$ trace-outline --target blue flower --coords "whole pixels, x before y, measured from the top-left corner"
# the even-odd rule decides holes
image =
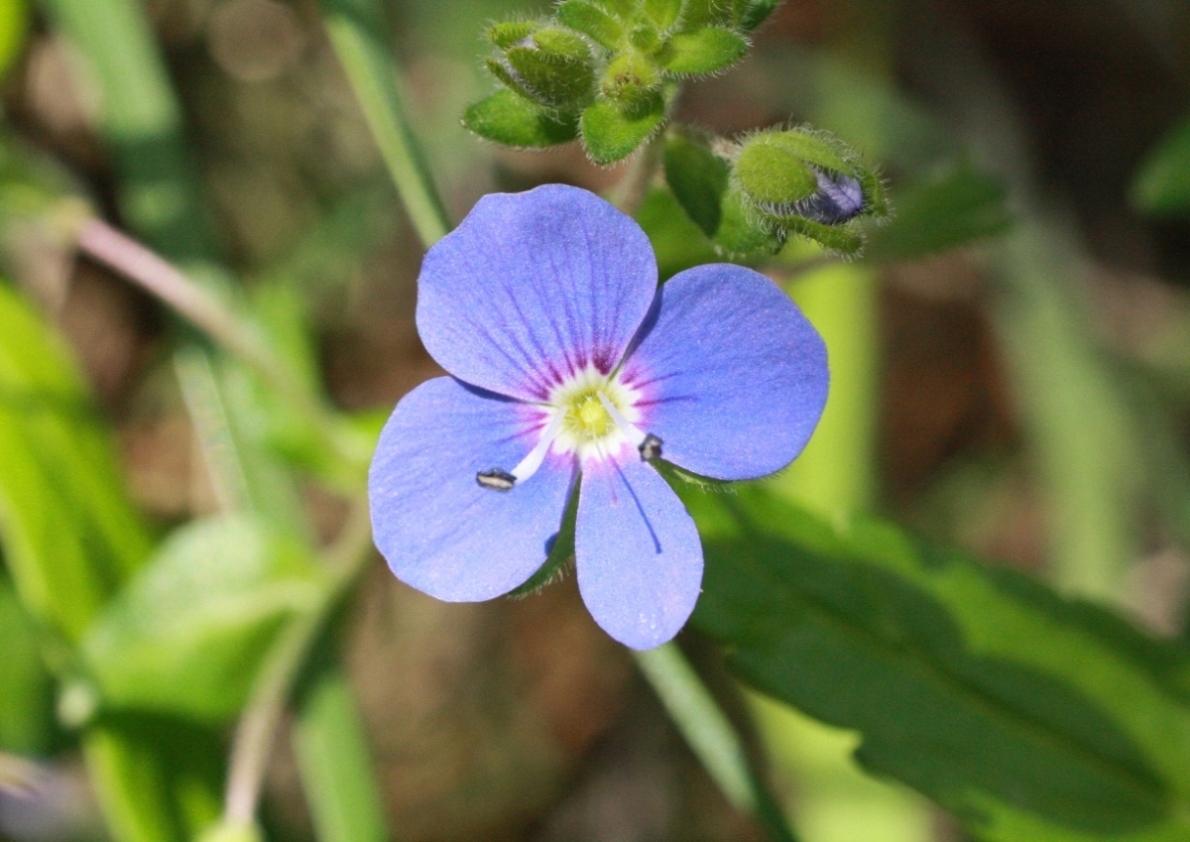
[[[704,558],[693,519],[652,463],[658,457],[696,474],[729,481],[756,478],[781,470],[801,452],[822,413],[829,381],[825,347],[818,333],[783,292],[760,273],[730,264],[704,265],[682,272],[659,288],[654,252],[639,225],[603,200],[578,188],[550,184],[525,193],[486,195],[456,230],[429,250],[420,272],[417,325],[426,350],[451,376],[428,380],[400,401],[382,433],[368,479],[375,542],[399,580],[444,601],[482,601],[515,590],[542,566],[572,494],[579,493],[574,548],[579,589],[596,622],[614,638],[635,649],[649,649],[670,640],[690,616],[699,595]]]

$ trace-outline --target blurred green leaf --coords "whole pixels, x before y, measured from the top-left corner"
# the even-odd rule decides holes
[[[509,146],[524,148],[541,148],[561,144],[573,140],[578,136],[577,121],[573,115],[563,116],[542,108],[506,88],[468,107],[463,116],[463,123],[468,129],[486,139]]]
[[[0,78],[6,73],[20,53],[28,30],[28,10],[26,0],[4,0],[0,5]]]
[[[675,131],[666,140],[664,152],[664,168],[666,180],[677,199],[690,217],[709,238],[718,232],[722,216],[721,206],[730,179],[730,166],[726,160],[715,154],[704,139],[681,134]]]
[[[1011,227],[1012,216],[1006,205],[1006,193],[1002,184],[963,163],[904,186],[896,191],[896,213],[888,224],[871,230],[865,258],[873,263],[915,259],[1003,233]]]
[[[382,802],[364,727],[352,690],[342,672],[337,667],[327,666],[319,670],[300,700],[295,737],[295,750],[304,791],[309,800],[319,842],[383,842],[388,838]]]
[[[245,702],[259,662],[284,620],[316,604],[325,583],[300,544],[279,536],[263,521],[238,514],[197,521],[179,529],[167,540],[146,567],[111,604],[89,630],[82,647],[86,664],[107,707],[169,711],[212,721],[235,714]]]
[[[0,671],[0,751],[30,755],[47,753],[54,729],[53,693],[51,678],[41,659],[34,625],[9,584],[0,579],[0,662],[5,666]]]
[[[729,647],[731,667],[754,686],[831,724],[860,731],[863,740],[856,757],[868,770],[906,782],[961,817],[979,838],[990,840],[1075,840],[1107,837],[1137,840],[1187,839],[1190,796],[1190,689],[1186,681],[1190,656],[1184,647],[1148,639],[1102,609],[1066,601],[1017,573],[984,568],[961,556],[918,545],[889,525],[863,521],[835,529],[753,487],[735,496],[686,495],[704,536],[707,564],[704,591],[694,618],[697,627]]]
[[[77,638],[114,588],[138,566],[148,551],[149,537],[127,499],[101,418],[91,405],[80,375],[57,337],[13,290],[0,284],[0,465],[0,537],[9,569],[24,605],[34,617],[72,640]]]
[[[597,163],[603,165],[614,163],[629,155],[660,128],[665,119],[665,102],[660,93],[655,93],[645,104],[624,110],[612,101],[600,100],[585,109],[580,118],[581,133],[584,145],[590,157]]]
[[[218,796],[223,778],[223,745],[220,733],[181,719],[141,714],[134,716],[107,716],[84,732],[83,748],[97,797],[114,838],[124,842],[189,842],[216,823],[221,807]]]
[[[1156,216],[1180,216],[1190,212],[1190,117],[1181,122],[1150,150],[1135,176],[1131,187],[1130,198],[1133,205],[1139,209]]]
[[[728,28],[709,27],[677,34],[668,41],[661,58],[662,63],[669,72],[680,74],[703,74],[712,73],[725,69],[742,57],[747,51],[748,41]]]
[[[646,198],[637,212],[635,217],[648,236],[655,252],[661,280],[665,280],[682,270],[705,263],[715,262],[719,258],[709,241],[697,225],[688,217],[669,188],[653,190]]]

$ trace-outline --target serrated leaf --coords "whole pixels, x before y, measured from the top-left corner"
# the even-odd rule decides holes
[[[659,93],[645,106],[625,111],[609,100],[600,100],[583,111],[580,120],[581,133],[584,145],[590,157],[598,164],[607,165],[623,159],[660,129],[665,119],[665,104]]]
[[[708,27],[701,29],[677,34],[670,38],[662,55],[661,62],[668,71],[679,74],[703,74],[712,73],[725,69],[738,60],[748,51],[748,41],[740,35],[728,29],[716,27]]]
[[[163,545],[142,572],[115,598],[88,631],[82,645],[84,660],[106,706],[174,712],[212,721],[235,713],[246,700],[259,660],[284,621],[316,604],[324,581],[300,544],[274,533],[263,521],[239,514],[199,520],[178,529]]]
[[[1190,655],[1184,646],[1148,639],[1099,608],[1069,603],[1015,572],[987,569],[960,555],[923,547],[889,525],[866,521],[835,529],[753,487],[733,496],[683,495],[703,534],[707,565],[703,594],[692,622],[730,648],[729,666],[754,686],[833,725],[858,731],[863,738],[856,758],[872,771],[908,783],[962,818],[973,835],[990,841],[1126,839],[1133,842],[1186,839],[1190,787],[1184,759],[1190,755],[1190,698],[1183,678]]]
[[[683,209],[708,237],[713,237],[718,232],[722,216],[721,206],[730,181],[730,167],[727,161],[714,153],[704,141],[674,132],[666,141],[664,152],[664,167],[666,180]]]
[[[624,35],[624,26],[601,7],[586,0],[567,0],[558,7],[556,15],[559,22],[577,31],[584,33],[609,50],[618,47]]]
[[[114,588],[140,564],[149,549],[149,535],[130,504],[116,466],[113,445],[74,365],[60,341],[15,291],[0,283],[0,466],[0,540],[10,573],[25,608],[42,623],[74,641]]]
[[[1135,176],[1131,189],[1130,198],[1133,205],[1141,210],[1156,216],[1179,216],[1190,213],[1190,117],[1177,125],[1149,152]]]
[[[463,123],[469,130],[491,141],[518,148],[542,148],[569,142],[578,136],[576,116],[556,113],[542,108],[509,90],[503,90],[468,107],[463,116]]]
[[[1003,233],[1011,227],[1012,216],[1006,205],[1006,191],[1001,183],[964,164],[898,189],[896,197],[896,214],[890,223],[871,231],[865,258],[874,262],[915,259]]]

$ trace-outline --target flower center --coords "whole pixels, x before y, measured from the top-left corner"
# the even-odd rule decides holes
[[[661,440],[635,426],[641,415],[635,406],[640,395],[617,379],[589,368],[554,389],[545,407],[545,424],[534,447],[511,472],[497,467],[477,474],[479,485],[493,490],[508,491],[537,471],[551,449],[559,455],[574,454],[582,461],[609,458],[625,445],[636,447],[643,461],[661,457]]]

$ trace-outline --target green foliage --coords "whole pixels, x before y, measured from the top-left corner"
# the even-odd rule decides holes
[[[791,204],[806,198],[817,190],[818,182],[815,173],[792,151],[782,145],[766,143],[753,143],[743,146],[736,160],[734,172],[741,189],[751,202],[765,206],[777,206]]]
[[[1190,653],[1177,645],[1147,639],[1106,612],[1062,599],[1017,573],[986,569],[959,555],[918,545],[890,526],[866,521],[836,530],[754,488],[733,496],[686,495],[704,537],[708,567],[695,625],[730,649],[730,667],[756,687],[831,724],[859,731],[864,739],[855,755],[869,770],[910,784],[960,816],[981,840],[1078,840],[1104,837],[1155,840],[1185,839],[1190,787],[1184,764],[1190,745],[1190,690],[1186,682]]]
[[[308,797],[319,842],[385,842],[388,838],[381,796],[376,781],[364,726],[350,686],[341,670],[330,665],[319,670],[300,698],[294,746],[304,790]]]
[[[244,516],[224,516],[190,523],[171,535],[150,562],[92,625],[81,645],[85,663],[106,707],[166,711],[214,721],[232,715],[244,705],[259,662],[284,620],[316,605],[326,584],[301,545],[280,536],[267,522]]]
[[[560,115],[537,105],[510,90],[502,90],[466,108],[463,117],[463,125],[481,137],[505,145],[520,148],[542,148],[573,140],[578,136],[577,119],[572,115]]]
[[[42,754],[48,751],[53,730],[53,699],[51,679],[42,661],[38,645],[36,629],[8,583],[0,579],[0,662],[5,666],[0,672],[0,752],[27,754]]]
[[[665,101],[659,94],[642,105],[625,110],[608,100],[598,102],[583,111],[580,123],[583,142],[592,160],[600,164],[611,164],[628,155],[660,128],[665,118]]]
[[[664,280],[683,270],[700,264],[714,262],[718,257],[712,245],[703,232],[686,214],[670,189],[662,188],[653,191],[647,196],[636,214],[636,219],[649,237],[657,258],[660,277]]]
[[[148,551],[149,536],[129,503],[115,464],[110,440],[73,363],[60,341],[14,291],[0,284],[0,465],[0,544],[15,585],[25,607],[35,619],[70,640],[76,640],[116,586],[138,566]]]
[[[541,126],[551,119],[559,128],[578,124],[583,145],[594,162],[608,165],[624,158],[664,126],[670,102],[681,80],[720,72],[742,58],[749,45],[744,33],[760,23],[777,4],[769,0],[724,4],[692,0],[564,0],[550,20],[501,22],[487,28],[487,38],[499,54],[485,62],[489,71],[504,88],[495,96],[467,108],[463,123],[488,140],[521,147],[541,147],[573,140],[574,134]],[[521,99],[521,103],[500,94],[510,94]]]
[[[1190,119],[1184,119],[1161,140],[1148,154],[1134,177],[1130,197],[1134,207],[1156,216],[1185,216],[1190,210]]]
[[[871,232],[865,256],[869,261],[878,262],[914,259],[1001,234],[1011,227],[1012,217],[1006,205],[1004,187],[997,181],[979,172],[967,164],[960,164],[904,186],[897,194],[897,213],[888,224]]]
[[[672,73],[695,75],[715,73],[725,69],[736,62],[746,53],[748,46],[747,40],[732,30],[716,27],[708,27],[694,31],[679,33],[670,38],[659,59],[664,67]]]

